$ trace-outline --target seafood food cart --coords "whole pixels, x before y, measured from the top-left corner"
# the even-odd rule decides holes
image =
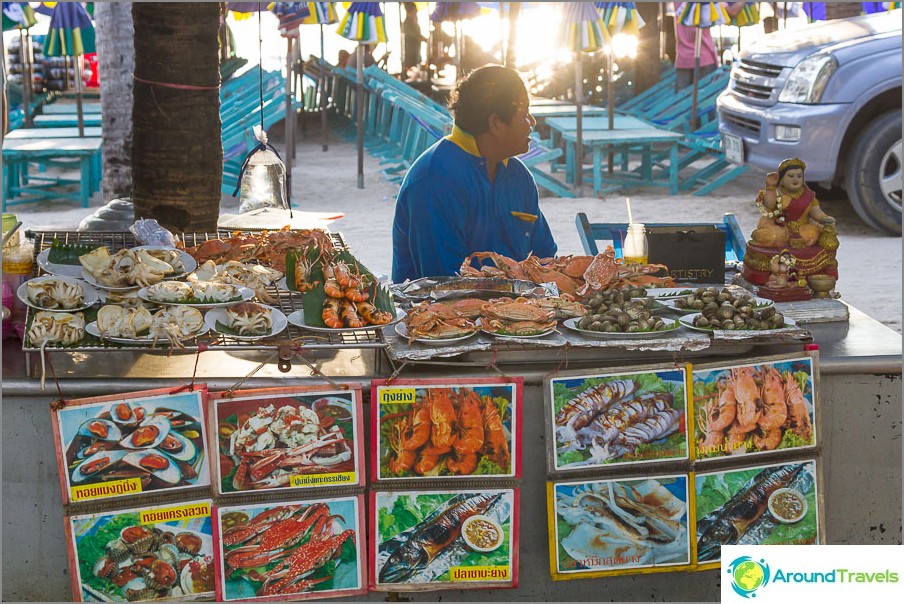
[[[593,599],[602,586],[613,600],[713,600],[719,598],[718,544],[740,542],[896,544],[901,542],[901,336],[836,299],[774,305],[788,320],[782,328],[747,333],[694,329],[670,316],[654,338],[640,333],[586,334],[574,316],[528,336],[516,322],[550,322],[549,309],[509,299],[484,310],[488,329],[421,341],[411,333],[435,321],[410,307],[402,314],[374,283],[357,289],[372,300],[349,325],[350,311],[324,290],[335,281],[346,292],[366,271],[347,252],[341,235],[308,235],[342,254],[342,264],[326,268],[304,240],[289,260],[266,267],[290,275],[288,283],[257,270],[264,282],[247,294],[222,274],[223,253],[206,276],[236,287],[234,305],[249,303],[273,309],[262,322],[259,307],[227,315],[224,305],[206,307],[203,323],[185,335],[170,314],[153,343],[148,329],[117,335],[99,332],[100,312],[81,319],[95,331],[67,344],[3,343],[4,541],[4,599],[297,599],[340,596],[382,602],[390,592],[425,600]],[[136,243],[127,235],[35,233],[36,276],[45,274],[52,240],[108,247],[111,255]],[[237,248],[251,244],[217,233],[183,236],[184,247]],[[758,513],[741,521],[737,511],[741,502],[753,503]],[[177,293],[211,305],[203,288]],[[616,532],[604,516],[633,519]],[[770,403],[762,408],[750,405],[753,390]],[[121,292],[100,288],[108,303]]]

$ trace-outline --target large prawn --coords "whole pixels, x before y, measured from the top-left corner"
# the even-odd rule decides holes
[[[756,426],[762,412],[762,398],[759,387],[754,379],[752,367],[740,367],[731,370],[734,391],[737,401],[737,412],[736,416],[737,422],[745,433],[753,430]]]
[[[784,387],[780,374],[775,367],[771,366],[760,374],[763,384],[761,414],[758,420],[758,425],[765,434],[778,429],[786,422],[788,410]]]
[[[788,421],[791,431],[807,441],[811,440],[813,426],[810,417],[809,407],[797,381],[791,373],[787,372],[784,376],[785,378],[784,385],[788,409]]]

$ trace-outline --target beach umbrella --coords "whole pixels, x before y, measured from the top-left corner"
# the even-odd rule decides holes
[[[25,127],[30,127],[32,123],[31,111],[30,107],[32,87],[33,83],[31,61],[32,57],[30,37],[27,30],[38,22],[32,8],[26,2],[2,2],[2,31],[18,29],[20,44],[20,55],[23,68],[22,79],[22,96]],[[3,68],[5,73],[6,68],[4,63]]]
[[[583,82],[581,59],[582,52],[595,52],[611,41],[608,33],[603,26],[602,19],[597,9],[592,3],[576,2],[565,3],[566,44],[569,50],[575,52],[575,85],[576,115],[576,178],[575,183],[578,195],[582,196],[583,165],[582,120]]]
[[[475,2],[437,2],[434,10],[429,19],[435,23],[448,22],[453,22],[455,30],[455,38],[456,54],[455,58],[456,74],[457,79],[461,77],[461,62],[463,41],[460,23],[462,20],[469,19],[479,16],[481,12],[481,8],[479,4]]]
[[[84,7],[79,2],[58,2],[54,8],[48,33],[45,38],[43,50],[45,56],[60,56],[75,57],[76,69],[76,86],[77,114],[79,133],[80,137],[84,136],[84,122],[82,106],[82,84],[81,55],[96,52],[95,43],[95,33],[90,17]]]
[[[745,2],[743,7],[739,13],[731,19],[731,24],[739,28],[738,35],[738,49],[740,52],[741,46],[741,28],[758,24],[760,21],[758,2]]]
[[[696,127],[696,119],[698,95],[699,74],[702,33],[702,29],[729,23],[730,18],[724,5],[719,2],[685,2],[679,9],[676,19],[683,25],[696,28],[695,43],[695,60],[693,74],[692,112],[690,123],[690,130],[694,131]]]
[[[358,42],[356,54],[357,156],[358,182],[358,188],[364,188],[363,159],[363,114],[364,99],[363,78],[364,44],[378,43],[387,41],[383,14],[378,2],[353,2],[339,24],[338,33],[345,38]]]

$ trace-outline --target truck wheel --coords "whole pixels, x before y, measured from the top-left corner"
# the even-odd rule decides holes
[[[864,222],[873,228],[897,235],[902,233],[902,163],[904,159],[902,148],[902,120],[900,111],[896,110],[886,113],[869,123],[858,137],[848,156],[845,187],[853,208]]]

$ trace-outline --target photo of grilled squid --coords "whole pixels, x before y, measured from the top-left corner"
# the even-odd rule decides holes
[[[600,376],[554,379],[551,383],[553,426],[555,437],[555,465],[558,470],[641,460],[660,460],[685,457],[687,453],[685,423],[684,371],[671,369],[623,376]]]
[[[600,481],[573,483],[559,483],[555,485],[555,500],[557,554],[556,571],[564,574],[586,571],[617,570],[621,568],[687,564],[691,560],[687,526],[688,518],[688,485],[686,476],[679,475],[652,479]]]
[[[816,506],[816,467],[814,461],[802,462],[696,475],[695,479],[697,514],[696,538],[698,562],[720,561],[722,545],[810,544],[819,542]],[[806,498],[808,511],[800,520],[792,523],[779,523],[768,510],[770,496],[779,489],[794,489]],[[725,495],[726,489],[731,495]]]

